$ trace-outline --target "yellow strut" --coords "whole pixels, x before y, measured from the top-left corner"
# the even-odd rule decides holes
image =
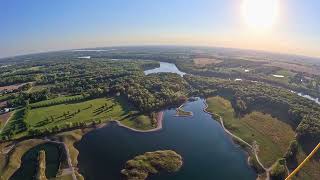
[[[293,170],[285,180],[291,180],[292,177],[296,175],[296,174],[304,165],[317,151],[320,147],[320,142],[312,151],[303,161],[294,171]]]

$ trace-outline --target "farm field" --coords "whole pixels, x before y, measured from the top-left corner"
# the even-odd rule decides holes
[[[233,133],[240,137],[251,144],[255,141],[259,144],[259,156],[263,164],[269,167],[279,158],[283,156],[287,149],[290,143],[294,138],[295,135],[294,132],[289,125],[275,118],[271,117],[271,115],[258,112],[253,112],[248,114],[241,118],[234,117],[234,109],[229,101],[220,97],[211,97],[207,99],[208,107],[208,111],[216,113],[223,117],[225,127]]]
[[[211,58],[196,58],[192,61],[194,61],[195,65],[202,67],[203,66],[211,64],[216,64],[222,62],[222,61],[217,59]]]

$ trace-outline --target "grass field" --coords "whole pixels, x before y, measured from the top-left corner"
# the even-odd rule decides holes
[[[211,58],[196,58],[193,60],[195,65],[202,67],[206,65],[212,64],[216,64],[222,62],[224,61],[222,61],[217,59]]]
[[[1,114],[0,117],[0,132],[7,120],[9,120],[9,118],[10,118],[12,113],[10,111],[9,113]]]
[[[0,102],[5,101],[9,99],[10,99],[10,95],[0,95]]]
[[[156,124],[152,115],[140,115],[131,104],[127,102],[125,98],[121,97],[113,98],[100,98],[89,100],[80,99],[76,101],[72,101],[65,103],[63,102],[67,99],[73,99],[77,96],[73,96],[67,97],[63,96],[54,99],[32,104],[29,106],[36,105],[41,105],[34,108],[29,109],[26,117],[24,114],[25,108],[15,110],[9,121],[1,133],[1,138],[17,139],[32,134],[38,134],[42,132],[57,132],[67,128],[83,126],[89,125],[93,123],[99,124],[100,123],[112,120],[117,120],[130,127],[140,130],[146,130],[154,128]]]
[[[22,132],[25,130],[25,127],[23,123],[23,111],[24,111],[23,107],[12,112],[6,126],[2,129],[1,134],[1,136],[5,135],[6,136],[10,136],[14,135],[15,137],[19,137],[23,136],[27,134],[26,132]]]
[[[155,128],[156,125],[154,124],[152,124],[152,117],[151,117],[147,115],[137,115],[139,116],[134,116],[131,118],[127,118],[121,121],[122,124],[135,129],[142,130],[147,130],[153,128]]]
[[[84,96],[80,95],[76,95],[74,96],[60,96],[53,99],[51,99],[47,100],[34,103],[30,104],[31,107],[44,106],[48,106],[56,104],[60,104],[74,100],[78,98],[82,98]]]
[[[37,86],[33,86],[29,89],[29,93],[30,93],[43,90],[51,86],[49,85],[35,85]]]
[[[83,122],[90,122],[99,120],[103,121],[107,121],[111,118],[115,120],[120,120],[130,113],[124,108],[113,98],[99,98],[97,99],[76,103],[55,105],[47,107],[38,108],[30,110],[30,111],[26,119],[26,121],[30,127],[41,128],[51,128],[57,125],[60,125],[68,123]]]
[[[297,73],[294,73],[289,70],[281,69],[283,70],[280,70],[273,74],[277,75],[281,75],[285,77],[274,77],[272,74],[268,76],[268,79],[284,83],[289,83],[290,81],[290,77],[292,77]]]
[[[229,101],[220,97],[212,97],[207,99],[208,107],[208,111],[216,113],[223,117],[224,123],[226,128],[236,135],[240,137],[251,144],[255,141],[259,144],[259,156],[264,165],[269,167],[279,158],[283,156],[295,134],[289,125],[275,118],[271,117],[271,115],[258,112],[253,112],[247,115],[240,119],[234,116],[234,109]]]

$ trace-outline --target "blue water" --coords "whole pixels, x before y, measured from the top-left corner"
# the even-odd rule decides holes
[[[164,62],[160,62],[160,67],[158,68],[156,68],[149,70],[144,71],[145,75],[151,74],[154,73],[167,72],[176,73],[180,75],[181,76],[182,76],[187,73],[182,72],[177,68],[175,64],[171,63]]]
[[[204,105],[202,98],[196,101],[187,103],[185,109],[193,112],[194,116],[190,117],[174,117],[175,109],[165,111],[164,116],[163,129],[157,132],[143,133],[134,132],[125,128],[119,127],[114,122],[103,128],[95,130],[85,135],[82,139],[76,146],[80,152],[78,159],[80,172],[88,180],[96,180],[105,179],[116,180],[121,179],[120,171],[123,169],[125,162],[137,155],[150,151],[169,149],[173,150],[180,154],[183,158],[183,165],[179,172],[171,174],[163,173],[148,178],[158,180],[162,179],[169,180],[210,180],[214,179],[229,180],[237,179],[252,180],[256,178],[256,174],[247,164],[247,156],[245,152],[233,142],[229,136],[224,132],[219,123],[212,119],[212,117],[203,111]]]

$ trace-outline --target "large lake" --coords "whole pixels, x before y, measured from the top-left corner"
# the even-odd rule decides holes
[[[182,155],[184,163],[180,171],[173,174],[162,173],[154,176],[150,179],[158,180],[162,179],[171,180],[202,179],[200,180],[225,179],[239,179],[252,180],[256,178],[255,172],[248,166],[246,153],[232,141],[230,137],[225,133],[218,122],[213,120],[211,116],[203,111],[204,106],[203,99],[199,99],[196,101],[187,103],[185,109],[194,113],[193,117],[174,117],[175,109],[167,110],[164,113],[163,129],[156,132],[143,133],[135,132],[119,126],[115,123],[111,123],[106,127],[92,131],[84,136],[81,141],[76,144],[76,146],[80,152],[78,159],[80,173],[84,175],[86,180],[97,180],[101,179],[116,180],[122,179],[120,172],[124,166],[126,161],[133,158],[134,156],[142,154],[148,151],[152,151],[170,149],[175,151]]]
[[[147,75],[153,73],[167,72],[176,73],[180,75],[181,76],[182,76],[187,73],[182,72],[177,68],[175,64],[171,63],[164,62],[160,62],[160,67],[158,68],[156,68],[149,70],[144,71],[145,75]]]

